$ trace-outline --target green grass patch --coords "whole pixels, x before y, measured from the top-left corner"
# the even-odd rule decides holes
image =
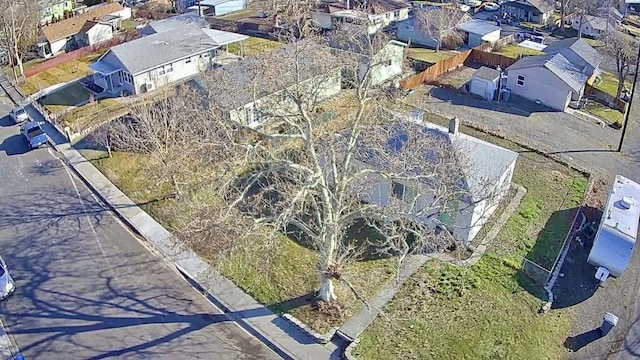
[[[608,72],[602,72],[596,79],[594,83],[595,88],[609,94],[614,97],[617,95],[618,80],[616,75]],[[632,84],[629,80],[625,80],[625,86],[630,89]]]
[[[379,317],[363,334],[355,351],[357,357],[367,359],[525,359],[534,354],[536,359],[561,359],[566,352],[561,341],[569,334],[572,317],[572,310],[557,311],[547,315],[539,315],[541,288],[523,274],[522,259],[526,258],[550,270],[567,234],[576,209],[580,203],[587,181],[583,175],[538,154],[522,152],[519,157],[513,181],[527,188],[527,192],[516,211],[501,230],[485,255],[475,266],[460,268],[433,261],[428,263],[411,279],[407,282],[386,309],[384,318]],[[493,137],[463,126],[460,131],[517,151],[525,150],[511,142]],[[428,121],[445,124],[446,119],[430,114]]]
[[[48,69],[45,71],[30,77],[20,84],[20,88],[25,95],[30,95],[35,93],[50,86],[79,79],[92,73],[92,72],[88,67],[88,65],[98,58],[104,51],[100,51],[85,56]]]
[[[590,114],[598,117],[610,123],[615,124],[622,125],[624,117],[623,113],[615,109],[613,109],[600,103],[593,101],[589,101],[586,106],[585,111]]]
[[[75,132],[85,129],[93,125],[98,124],[107,120],[124,115],[128,112],[128,108],[123,104],[114,99],[103,99],[86,104],[75,109],[63,115],[60,121],[66,126],[68,126]]]
[[[234,54],[241,56],[252,56],[272,51],[285,45],[279,42],[261,38],[255,37],[251,37],[244,41],[230,44],[227,47],[227,51]]]
[[[136,28],[137,23],[132,19],[124,19],[120,21],[120,27],[124,30],[135,30]]]
[[[436,63],[454,56],[459,53],[454,51],[442,50],[436,51],[432,49],[420,48],[409,48],[406,53],[408,58],[425,62],[430,63]]]
[[[505,56],[516,59],[525,56],[530,55],[528,56],[540,55],[544,54],[543,52],[531,49],[525,48],[516,44],[508,44],[500,49],[492,52]]]
[[[47,95],[46,97],[41,98],[40,102],[50,111],[53,113],[63,111],[69,107],[76,106],[76,105],[89,99],[90,94],[88,90],[83,87],[80,83],[76,82],[72,84]]]

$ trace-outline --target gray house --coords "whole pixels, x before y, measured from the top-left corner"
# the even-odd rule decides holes
[[[147,36],[113,47],[89,66],[93,71],[93,82],[108,93],[115,94],[125,93],[133,95],[152,91],[163,86],[177,83],[186,80],[211,67],[215,56],[215,49],[220,46],[200,28],[192,26],[187,26],[178,31],[167,31]]]
[[[419,45],[435,49],[440,47],[439,41],[443,39],[455,26],[471,20],[470,16],[462,12],[458,12],[460,18],[455,22],[450,23],[452,28],[444,29],[439,26],[434,25],[426,28],[417,21],[415,17],[412,17],[397,23],[397,29],[396,36],[398,40],[407,43]],[[440,11],[438,10],[420,10],[423,11]]]
[[[538,102],[556,110],[564,111],[571,101],[580,100],[584,93],[585,85],[590,77],[560,53],[544,55],[524,57],[506,69],[508,73],[507,86],[513,94]]]
[[[196,26],[202,28],[209,28],[210,25],[206,19],[193,13],[186,13],[160,20],[152,21],[139,30],[140,35],[145,36],[176,29],[186,26]]]
[[[502,12],[513,18],[519,19],[523,21],[545,25],[551,23],[553,19],[553,15],[555,8],[555,2],[551,0],[518,0],[514,1],[509,1],[502,4]]]
[[[557,54],[561,54],[577,67],[582,69],[582,72],[586,74],[590,77],[589,83],[591,83],[594,77],[599,75],[602,71],[599,67],[602,61],[603,56],[598,53],[585,39],[571,38],[556,41],[546,46],[543,50],[546,54],[552,55]]]
[[[499,40],[501,32],[501,27],[495,25],[495,23],[482,20],[476,19],[462,23],[456,26],[456,30],[464,32],[465,44],[469,47],[476,47],[488,42],[489,43],[493,43]]]

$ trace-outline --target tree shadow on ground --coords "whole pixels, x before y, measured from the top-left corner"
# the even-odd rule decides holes
[[[523,260],[520,268],[515,277],[520,286],[528,292],[543,301],[547,301],[548,297],[544,288],[553,268],[555,262],[562,249],[563,244],[567,235],[567,227],[570,226],[578,208],[560,210],[553,213],[537,236],[535,244],[529,251]],[[533,216],[536,214],[529,214]]]
[[[600,329],[593,329],[584,333],[571,337],[567,338],[564,343],[565,348],[573,352],[576,352],[585,346],[603,337],[604,336]]]
[[[554,297],[553,308],[558,309],[569,307],[580,303],[592,297],[600,286],[600,282],[595,277],[596,267],[587,263],[589,253],[593,244],[593,239],[589,239],[589,234],[585,231],[575,233],[571,243],[562,267],[560,271],[560,275],[553,289]],[[583,209],[583,212],[586,216],[586,225],[595,221],[596,228],[602,213],[599,209],[588,207]]]

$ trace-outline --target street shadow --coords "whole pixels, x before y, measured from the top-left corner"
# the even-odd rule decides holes
[[[10,115],[3,116],[5,117],[0,118],[0,127],[11,127],[16,125]]]
[[[528,117],[534,113],[541,113],[554,112],[558,113],[558,111],[512,94],[508,100],[500,102],[482,100],[468,94],[463,94],[457,91],[441,87],[434,87],[429,92],[430,96],[423,100],[427,103],[432,102],[447,102],[455,105],[471,107],[486,110],[490,110],[520,116]]]
[[[7,156],[21,155],[26,153],[30,151],[30,150],[21,134],[16,134],[9,137],[5,138],[3,142],[0,144],[0,151],[4,151]]]
[[[565,239],[567,235],[567,226],[570,225],[577,210],[577,208],[555,211],[547,221],[544,227],[538,234],[535,243],[523,260],[522,266],[515,276],[520,286],[533,295],[544,301],[548,300],[544,287],[553,269],[554,263],[560,252]],[[534,209],[519,213],[524,219],[537,216]]]
[[[587,332],[571,337],[567,337],[564,343],[565,348],[572,352],[576,352],[585,346],[603,337],[604,336],[600,329],[593,329]]]
[[[592,297],[601,286],[600,282],[595,277],[596,270],[595,266],[588,264],[587,261],[593,242],[585,228],[580,232],[575,232],[564,262],[560,272],[561,276],[558,279],[553,290],[555,297],[552,307],[555,309],[560,309],[570,307],[579,304]],[[599,209],[588,207],[582,211],[587,217],[586,225],[594,221],[596,227],[602,213]]]

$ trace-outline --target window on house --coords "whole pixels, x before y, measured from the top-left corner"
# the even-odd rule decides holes
[[[127,72],[123,72],[122,75],[122,79],[123,77],[124,82],[131,84],[133,84],[133,78],[131,74]]]
[[[163,75],[165,74],[165,70],[164,68],[161,68],[157,69],[157,74],[159,75]]]
[[[525,76],[521,75],[518,75],[517,78],[517,85],[520,86],[524,86],[525,84]]]
[[[166,66],[165,65],[164,69],[166,73],[169,73],[173,71],[173,69],[172,64],[170,64]]]
[[[394,16],[396,19],[400,17],[400,11],[395,11],[394,14]]]
[[[185,60],[186,65],[187,64],[191,63],[191,58],[189,58]]]
[[[391,66],[392,62],[391,60],[387,60],[383,62],[383,65],[386,66]]]

